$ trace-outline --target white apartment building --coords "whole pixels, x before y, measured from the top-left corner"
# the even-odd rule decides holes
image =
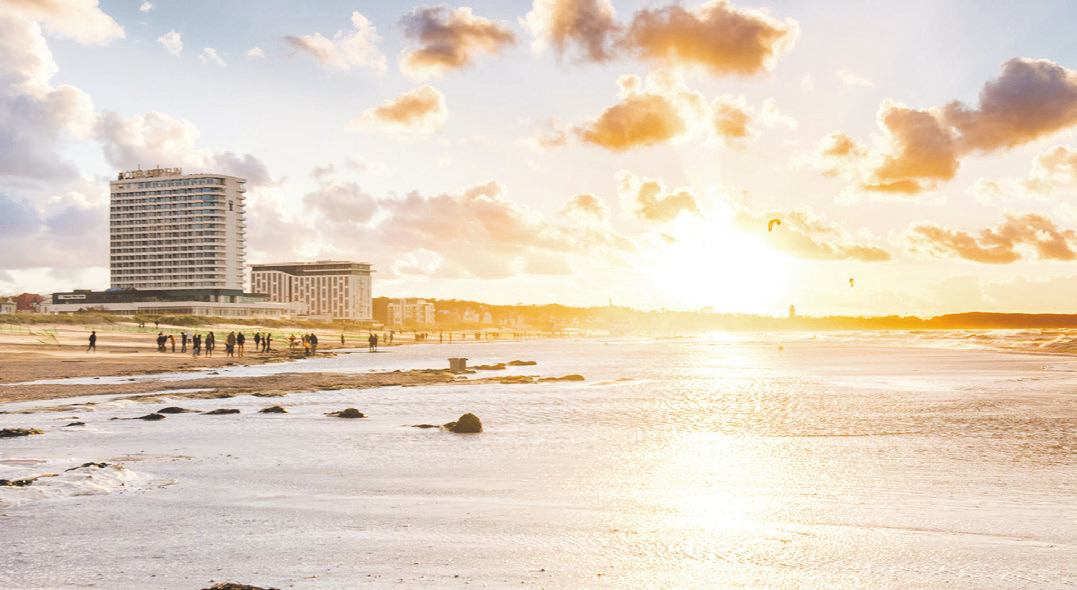
[[[305,305],[307,314],[362,321],[373,321],[371,264],[343,261],[318,261],[252,265],[252,292],[267,295],[270,302],[293,303],[299,302]]]
[[[389,325],[402,326],[409,322],[413,322],[419,325],[431,326],[435,324],[435,306],[422,299],[406,298],[394,301],[388,304]]]
[[[219,174],[201,173],[184,175],[179,167],[119,172],[117,180],[110,182],[111,201],[110,224],[110,282],[114,289],[175,290],[224,290],[242,293],[244,280],[245,246],[244,179]]]

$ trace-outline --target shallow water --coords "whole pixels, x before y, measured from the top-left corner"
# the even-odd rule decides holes
[[[538,360],[538,366],[510,368],[509,374],[584,375],[588,381],[508,385],[450,385],[302,393],[282,397],[175,401],[189,409],[239,408],[239,416],[174,415],[161,422],[126,420],[158,408],[119,398],[77,415],[86,426],[64,427],[74,415],[0,415],[0,427],[38,427],[45,435],[0,441],[0,479],[58,473],[24,488],[1,488],[0,588],[201,588],[223,580],[286,588],[470,587],[603,588],[1071,588],[1077,578],[1077,395],[1077,365],[1071,357],[906,346],[914,341],[887,333],[884,338],[723,337],[650,341],[571,340],[410,346],[291,364],[241,368],[245,371],[412,369],[447,366],[447,357],[464,356],[473,365],[519,360]],[[452,421],[465,411],[482,417],[485,433],[464,436],[407,425]],[[324,412],[356,406],[370,417],[359,420],[328,418]],[[64,471],[90,461],[124,465],[124,469],[87,467]],[[280,402],[290,414],[255,413]]]

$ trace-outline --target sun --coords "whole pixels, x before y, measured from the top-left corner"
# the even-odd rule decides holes
[[[665,300],[675,302],[680,309],[710,308],[716,312],[747,313],[774,315],[783,314],[792,300],[792,289],[795,279],[789,257],[771,249],[760,238],[737,229],[731,222],[732,212],[725,208],[711,213],[708,217],[682,215],[668,227],[667,239],[656,245],[648,257],[653,281]]]

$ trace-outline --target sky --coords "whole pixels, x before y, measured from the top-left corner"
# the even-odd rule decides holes
[[[108,181],[122,170],[173,167],[247,178],[247,263],[349,259],[374,265],[374,296],[470,299],[498,304],[564,304],[785,315],[792,304],[800,315],[931,315],[967,311],[1070,313],[1077,298],[1077,59],[1077,5],[1064,0],[1035,2],[787,0],[764,3],[583,0],[488,1],[465,4],[257,0],[0,0],[0,295],[108,288]]]

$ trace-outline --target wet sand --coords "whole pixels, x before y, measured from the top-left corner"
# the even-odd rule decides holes
[[[212,357],[192,357],[190,351],[182,353],[177,342],[176,352],[158,352],[155,342],[157,331],[154,327],[136,331],[129,326],[97,328],[97,352],[86,351],[90,329],[67,325],[4,326],[0,338],[0,403],[69,398],[92,395],[145,393],[155,395],[177,390],[201,389],[206,391],[178,394],[194,397],[223,397],[242,394],[272,395],[317,389],[357,388],[420,384],[452,381],[456,377],[447,371],[418,371],[362,374],[287,373],[257,377],[226,377],[212,376],[179,382],[147,381],[115,384],[34,384],[39,380],[145,375],[289,361],[305,357],[302,350],[289,350],[286,337],[293,332],[275,330],[270,353],[253,352],[253,328],[242,326],[248,342],[244,356],[225,356],[223,339],[235,326],[214,327],[218,345]],[[331,355],[341,348],[339,334],[319,334],[318,356]],[[365,346],[365,338],[352,338],[344,345],[348,348]],[[202,335],[211,330],[198,330]]]

